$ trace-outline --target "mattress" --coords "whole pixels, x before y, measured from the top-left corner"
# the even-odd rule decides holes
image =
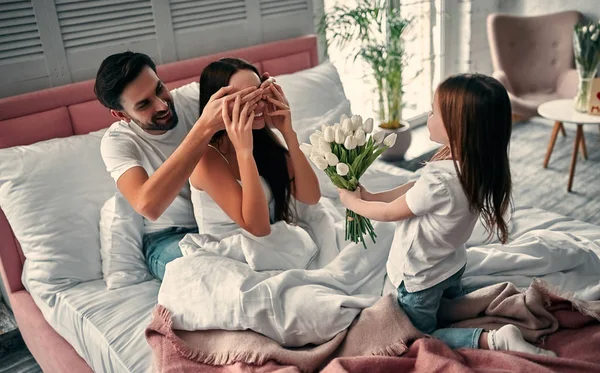
[[[156,303],[160,283],[156,280],[149,281],[132,286],[108,291],[103,280],[97,280],[79,284],[58,294],[55,306],[51,308],[40,301],[36,300],[50,325],[69,342],[95,372],[126,373],[124,372],[141,373],[150,372],[152,364],[152,352],[146,341],[144,332],[151,318],[151,313]]]

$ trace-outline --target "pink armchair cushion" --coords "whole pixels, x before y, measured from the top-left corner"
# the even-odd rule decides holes
[[[573,69],[565,71],[559,76],[557,80],[556,91],[562,98],[570,98],[575,97],[577,92],[578,80],[578,75],[577,70]]]

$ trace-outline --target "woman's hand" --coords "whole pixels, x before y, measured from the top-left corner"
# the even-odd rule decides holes
[[[354,191],[350,191],[345,189],[339,188],[338,189],[339,196],[342,203],[345,207],[351,210],[353,209],[349,206],[351,206],[353,202],[353,201],[362,199],[361,198],[361,187],[356,187],[358,188]]]
[[[238,156],[245,153],[252,155],[253,145],[252,127],[254,119],[254,109],[257,105],[246,102],[242,108],[240,108],[242,99],[238,94],[234,99],[232,114],[230,118],[229,113],[229,100],[223,100],[221,110],[222,117],[228,136],[238,155]]]
[[[291,119],[291,114],[288,101],[284,94],[280,86],[275,83],[271,83],[265,90],[263,97],[267,100],[265,116],[265,121],[267,125],[274,127],[280,131],[284,136],[293,133],[293,129]]]
[[[255,105],[263,96],[263,90],[255,87],[249,87],[241,90],[235,93],[235,97],[232,93],[233,86],[229,85],[230,86],[223,87],[213,94],[204,108],[202,114],[196,123],[204,123],[203,125],[208,126],[213,133],[225,129],[222,114],[222,107],[225,102],[233,103],[233,98],[240,95],[241,104],[249,103],[251,105]]]

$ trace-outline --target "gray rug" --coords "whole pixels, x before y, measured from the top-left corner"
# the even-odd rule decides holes
[[[584,160],[580,151],[577,161],[572,191],[567,193],[568,178],[575,137],[575,125],[565,124],[566,138],[559,134],[547,169],[542,168],[552,129],[552,123],[538,118],[529,121],[515,124],[511,141],[511,168],[514,186],[514,197],[515,205],[529,205],[594,224],[600,225],[600,133],[597,125],[584,126],[584,134],[589,159]]]

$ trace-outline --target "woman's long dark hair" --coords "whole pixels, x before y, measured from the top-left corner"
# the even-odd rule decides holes
[[[464,191],[469,201],[471,210],[480,213],[490,237],[495,234],[503,244],[508,241],[508,230],[505,214],[511,205],[512,185],[508,153],[512,127],[511,106],[507,92],[500,82],[493,78],[482,74],[459,74],[448,78],[439,85],[436,93],[442,120],[449,138],[452,157]],[[449,150],[445,147],[432,159],[440,159]]]
[[[273,222],[283,220],[290,223],[294,220],[293,214],[290,208],[291,190],[291,181],[287,166],[286,156],[288,152],[277,139],[272,130],[265,125],[263,129],[253,130],[253,154],[259,173],[267,182],[272,192],[275,203]],[[211,96],[221,88],[228,85],[232,76],[239,70],[250,70],[260,77],[260,73],[255,66],[243,60],[235,58],[223,58],[210,64],[202,71],[199,84],[200,88],[199,102],[201,115]],[[211,144],[217,145],[226,134],[226,130],[221,130],[212,137]]]

